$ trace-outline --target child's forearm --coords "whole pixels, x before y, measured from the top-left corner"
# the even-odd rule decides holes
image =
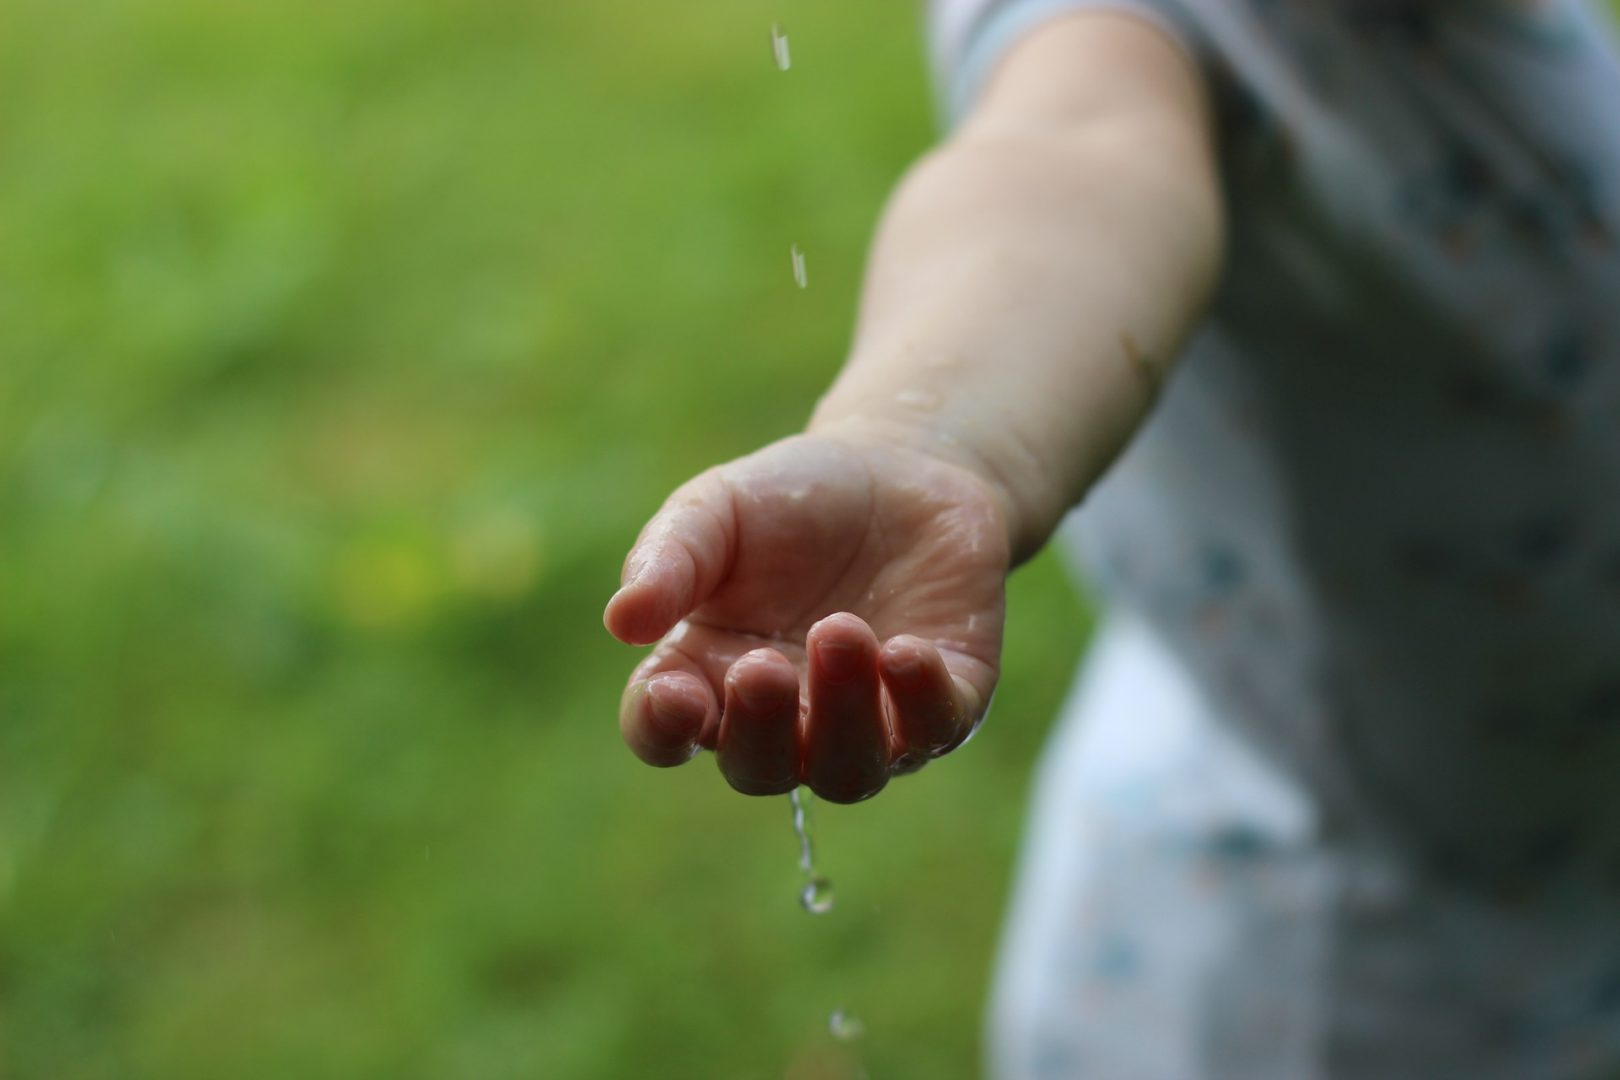
[[[1015,560],[1031,556],[1109,463],[1145,415],[1171,359],[1211,291],[1221,248],[1221,212],[1203,102],[1190,62],[1157,32],[1128,18],[1087,16],[1039,32],[1009,60],[976,113],[950,141],[919,163],[896,191],[874,243],[855,342],[846,368],[816,408],[809,428],[896,437],[963,462],[985,477],[1002,501]]]

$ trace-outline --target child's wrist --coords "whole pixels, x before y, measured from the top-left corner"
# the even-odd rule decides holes
[[[1034,554],[1045,536],[1031,541],[1027,524],[1030,518],[1020,492],[1006,482],[1004,475],[978,449],[940,423],[921,420],[913,416],[894,416],[879,411],[828,409],[823,402],[805,428],[808,435],[910,453],[916,453],[961,469],[980,485],[998,509],[1014,564]]]

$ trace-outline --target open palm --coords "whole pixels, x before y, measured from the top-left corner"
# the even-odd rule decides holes
[[[702,748],[714,749],[729,783],[749,794],[779,794],[802,782],[830,801],[852,802],[874,795],[894,772],[906,771],[961,744],[982,717],[998,674],[1009,551],[1002,513],[989,487],[970,470],[891,443],[802,434],[705,472],[676,491],[643,530],[625,562],[625,584],[610,602],[603,619],[614,636],[632,644],[659,644],[633,674],[621,706],[621,728],[632,750],[653,765],[679,764]]]

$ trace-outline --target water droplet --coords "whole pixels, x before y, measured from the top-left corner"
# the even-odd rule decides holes
[[[773,58],[779,70],[786,71],[791,68],[791,56],[788,37],[782,33],[779,24],[773,24],[771,29]]]
[[[864,1033],[864,1026],[861,1021],[841,1008],[835,1010],[830,1014],[828,1024],[830,1033],[840,1042],[852,1042],[860,1038]]]
[[[801,788],[795,788],[789,793],[794,829],[800,845],[800,868],[807,874],[811,873],[813,868],[813,860],[807,820],[807,811],[811,796]]]
[[[818,915],[828,913],[834,907],[834,895],[831,883],[825,878],[814,874],[805,883],[801,891],[800,901],[805,910],[811,914]]]
[[[794,281],[801,290],[807,288],[807,274],[804,254],[795,243],[791,249],[791,256]]]
[[[901,391],[896,397],[896,402],[902,406],[924,412],[937,411],[943,403],[942,395],[932,391],[916,389]]]
[[[800,902],[806,911],[812,914],[824,914],[832,909],[834,900],[831,882],[815,872],[807,812],[811,797],[810,793],[801,788],[796,788],[789,793],[792,810],[793,827],[800,846],[799,866],[806,879],[800,893]]]

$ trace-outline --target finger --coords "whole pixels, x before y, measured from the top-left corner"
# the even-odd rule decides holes
[[[619,717],[621,734],[632,752],[647,764],[662,767],[678,765],[688,761],[697,752],[700,734],[713,707],[712,694],[701,680],[682,672],[662,672],[649,678],[632,681],[622,698]]]
[[[879,661],[880,675],[891,705],[893,743],[891,748],[896,772],[910,771],[928,759],[939,756],[960,745],[970,731],[973,718],[967,708],[968,704],[938,650],[931,643],[911,635],[899,635],[884,644]]]
[[[603,622],[610,633],[626,643],[642,645],[656,641],[718,588],[731,558],[736,524],[730,492],[717,471],[710,470],[679,488],[648,523],[627,555],[621,577],[621,587],[605,607]]]
[[[965,724],[958,740],[947,747],[947,751],[957,749],[973,737],[987,716],[999,675],[998,665],[970,653],[941,647],[940,654],[950,675]]]
[[[928,764],[930,758],[917,754],[907,754],[895,758],[891,761],[890,770],[891,776],[909,775],[918,771]]]
[[[839,613],[817,622],[809,631],[809,712],[806,725],[804,779],[816,794],[832,802],[849,803],[868,798],[883,788],[888,776],[890,738],[883,715],[877,663],[878,643],[868,624],[853,614]]]
[[[747,795],[785,794],[797,786],[799,775],[799,684],[796,669],[773,649],[758,649],[742,657],[729,670],[725,685],[725,704],[719,731],[716,761],[731,787]]]
[[[721,714],[718,705],[723,694],[728,671],[745,654],[760,647],[764,642],[757,637],[732,633],[683,620],[638,664],[631,681],[645,680],[664,672],[686,673],[703,685],[707,705],[705,722],[699,736],[699,747],[713,750],[717,747]]]

